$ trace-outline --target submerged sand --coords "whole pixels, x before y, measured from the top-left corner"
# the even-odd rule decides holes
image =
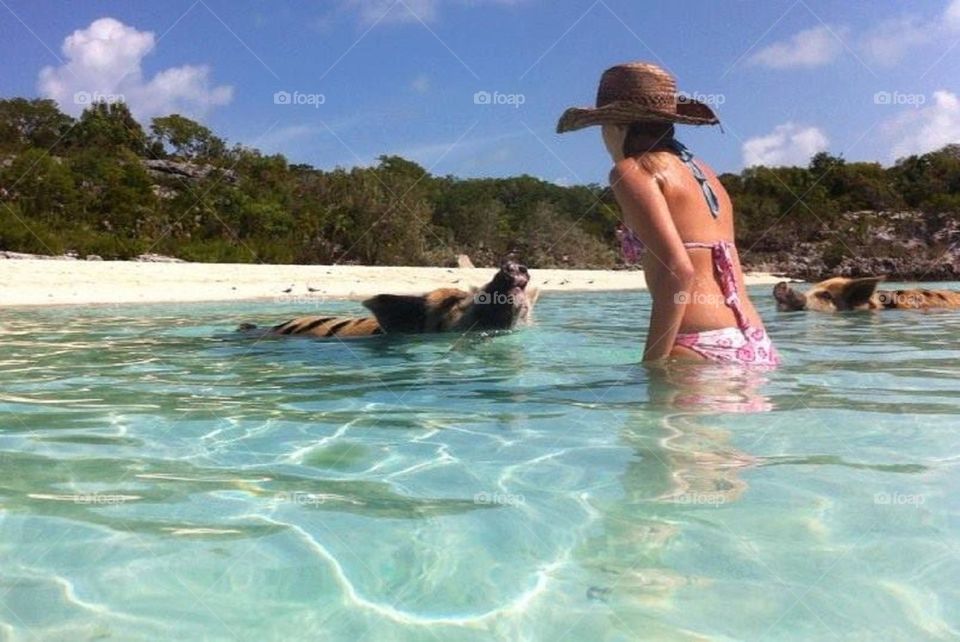
[[[496,271],[488,268],[387,267],[379,266],[231,264],[186,263],[146,263],[118,261],[40,260],[0,260],[0,306],[117,303],[226,301],[264,299],[292,302],[302,299],[313,303],[326,298],[361,298],[381,293],[416,294],[440,287],[468,288],[486,284]],[[646,286],[642,271],[588,270],[543,270],[531,270],[532,284],[543,292],[568,291],[643,290]],[[773,284],[781,279],[765,272],[746,275],[746,284]]]

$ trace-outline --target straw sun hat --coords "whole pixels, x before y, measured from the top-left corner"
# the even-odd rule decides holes
[[[626,125],[638,121],[654,121],[696,125],[707,125],[718,124],[719,120],[711,108],[704,103],[678,93],[675,78],[668,72],[655,64],[637,62],[617,65],[606,70],[601,77],[594,108],[568,108],[557,123],[557,132],[561,133],[595,125],[612,124]]]

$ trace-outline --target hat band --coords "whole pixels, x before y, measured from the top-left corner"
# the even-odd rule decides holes
[[[605,96],[597,101],[597,106],[601,107],[607,104],[615,102],[628,102],[648,106],[663,107],[665,106],[674,108],[678,102],[678,98],[677,94],[672,93],[670,94],[652,94],[630,95]]]

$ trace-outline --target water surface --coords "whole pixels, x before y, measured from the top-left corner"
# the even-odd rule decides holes
[[[900,312],[830,315],[774,312],[767,286],[752,291],[786,363],[774,373],[699,367],[652,371],[638,365],[649,300],[645,294],[544,294],[534,327],[500,336],[385,338],[346,342],[238,340],[228,332],[240,321],[277,322],[295,313],[356,311],[355,302],[327,302],[318,307],[264,303],[65,307],[0,311],[0,640],[512,640],[955,639],[960,637],[960,480],[960,314]]]

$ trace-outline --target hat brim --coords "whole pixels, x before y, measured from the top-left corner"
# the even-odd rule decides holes
[[[615,101],[601,107],[589,108],[569,108],[562,115],[557,124],[557,134],[597,125],[610,124],[626,125],[639,121],[668,122],[691,125],[712,125],[719,124],[719,120],[711,108],[704,103],[689,98],[677,103],[675,112],[633,102],[625,101]]]

